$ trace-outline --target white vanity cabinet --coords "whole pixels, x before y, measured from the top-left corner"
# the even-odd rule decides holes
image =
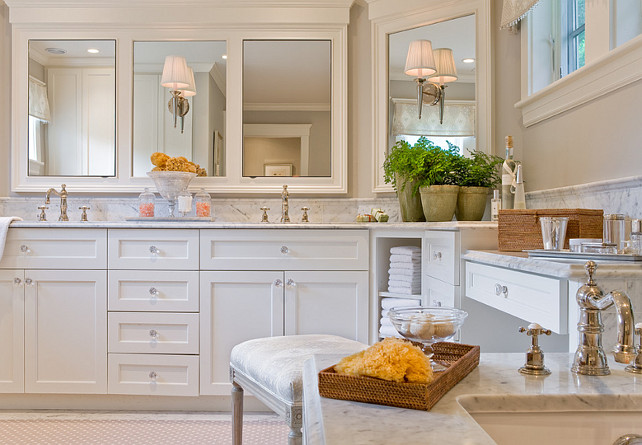
[[[312,334],[333,334],[368,342],[368,230],[277,230],[227,229],[223,230],[201,230],[201,394],[229,395],[229,354],[234,345],[249,339],[277,335]]]
[[[63,229],[10,229],[0,265],[3,314],[12,314],[1,325],[3,335],[1,342],[3,361],[0,370],[4,392],[52,393],[106,393],[107,386],[106,339],[107,280],[106,263],[106,229],[91,229],[70,231]]]

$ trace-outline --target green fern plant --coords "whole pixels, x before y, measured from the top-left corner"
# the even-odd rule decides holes
[[[462,186],[485,187],[494,188],[501,182],[501,178],[499,169],[504,159],[498,156],[488,154],[481,151],[476,150],[470,152],[470,157],[462,157],[457,170],[458,181],[458,185]]]

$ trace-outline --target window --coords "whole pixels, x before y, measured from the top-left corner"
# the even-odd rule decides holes
[[[567,18],[563,32],[562,46],[566,53],[565,75],[570,73],[585,65],[585,0],[566,0],[566,12]]]

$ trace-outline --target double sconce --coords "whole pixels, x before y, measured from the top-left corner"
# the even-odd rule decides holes
[[[430,105],[440,104],[440,124],[443,124],[443,119],[446,83],[458,80],[452,49],[444,48],[432,49],[431,41],[427,40],[415,40],[410,43],[404,71],[406,75],[415,77],[417,84],[417,99],[418,117],[421,119],[423,101],[426,95],[426,102]]]
[[[184,127],[184,117],[189,111],[189,101],[185,98],[196,95],[196,89],[193,70],[188,66],[184,57],[170,55],[165,58],[164,66],[161,81],[161,85],[168,88],[172,96],[168,103],[168,107],[174,118],[174,127],[176,128],[177,122],[177,118],[181,117],[181,133],[183,133]]]

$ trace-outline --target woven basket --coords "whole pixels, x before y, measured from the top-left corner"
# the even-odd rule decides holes
[[[430,384],[412,383],[400,383],[368,377],[361,377],[339,374],[334,371],[334,367],[327,368],[319,372],[319,394],[323,397],[384,405],[428,411],[453,387],[474,369],[479,363],[480,347],[455,343],[442,342],[433,344],[434,354],[432,359],[443,363],[447,362],[450,366],[444,371],[436,373],[436,378]]]
[[[569,239],[576,238],[602,238],[603,228],[603,210],[585,209],[524,209],[522,210],[500,210],[498,224],[498,247],[500,251],[519,251],[537,249],[543,249],[543,244],[539,217],[557,216],[569,218],[564,248],[569,249]]]

